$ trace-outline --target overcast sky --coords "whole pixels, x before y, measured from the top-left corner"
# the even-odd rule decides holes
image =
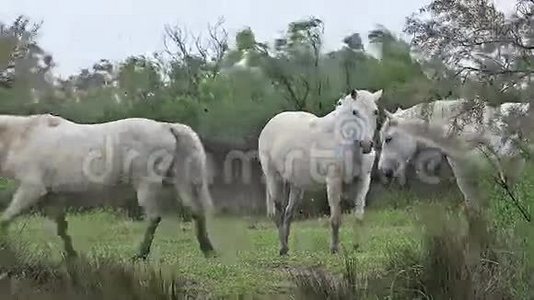
[[[395,32],[401,33],[405,18],[430,1],[428,0],[234,0],[1,0],[0,21],[11,22],[18,14],[24,14],[34,20],[44,22],[39,42],[44,49],[52,53],[57,64],[56,72],[65,76],[77,72],[84,67],[89,67],[101,58],[107,58],[113,61],[121,60],[129,55],[148,54],[163,48],[162,35],[165,24],[181,24],[196,33],[205,31],[208,23],[215,23],[220,16],[225,18],[225,27],[233,39],[233,33],[247,26],[251,26],[259,41],[272,41],[286,29],[289,22],[311,16],[315,16],[325,21],[325,41],[327,50],[338,47],[343,37],[354,32],[359,32],[363,37],[379,23]],[[514,0],[494,0],[501,9],[510,10],[515,2]]]

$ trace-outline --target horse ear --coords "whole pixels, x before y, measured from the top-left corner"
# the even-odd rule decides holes
[[[350,94],[351,98],[354,100],[358,99],[357,98],[357,90],[355,89],[353,89]]]
[[[379,90],[374,93],[373,92],[374,100],[376,103],[381,97],[383,93],[383,90],[381,89]]]
[[[385,113],[387,119],[389,120],[391,126],[392,125],[396,125],[397,123],[397,118],[394,114],[390,112],[386,109],[384,109],[384,113]]]
[[[402,110],[399,106],[395,112],[395,114],[396,114],[402,111]]]

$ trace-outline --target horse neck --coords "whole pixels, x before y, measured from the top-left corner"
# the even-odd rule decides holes
[[[430,121],[442,119],[446,119],[454,117],[457,109],[462,107],[466,100],[460,99],[454,100],[438,100],[430,102],[420,103],[408,108],[401,111],[397,116],[407,119],[427,119]]]
[[[458,140],[451,136],[447,125],[442,122],[430,124],[424,120],[418,119],[412,120],[405,120],[398,124],[397,126],[413,137],[417,143],[416,146],[417,151],[431,148],[434,149],[440,149],[443,153],[447,153],[455,149],[455,145],[452,145],[451,142],[458,142]]]
[[[0,115],[0,129],[2,130],[11,129],[14,127],[18,127],[22,125],[26,124],[35,118],[34,114],[29,116],[7,115]]]
[[[318,118],[318,124],[320,124],[322,128],[323,128],[329,131],[333,131],[335,129],[337,116],[340,114],[340,110],[334,110],[332,111],[326,115]]]

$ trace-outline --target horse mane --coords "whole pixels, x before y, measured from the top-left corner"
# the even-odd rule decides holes
[[[489,141],[486,137],[479,133],[468,136],[459,136],[455,134],[450,134],[449,128],[443,125],[447,124],[434,124],[425,122],[422,120],[414,120],[398,119],[395,123],[387,126],[393,126],[401,130],[406,132],[415,138],[420,143],[432,148],[437,148],[448,156],[457,158],[480,145],[489,145]]]
[[[448,110],[454,110],[458,108],[462,108],[463,104],[468,103],[468,100],[462,99],[452,99],[448,100],[444,99],[427,102],[422,102],[405,109],[399,109],[393,114],[400,118],[422,118],[429,117],[425,114],[431,113],[429,114],[432,115],[437,112],[441,110],[442,113]]]

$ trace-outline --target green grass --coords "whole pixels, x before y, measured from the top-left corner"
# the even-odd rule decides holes
[[[320,267],[334,274],[341,273],[344,267],[342,255],[331,255],[329,251],[330,233],[328,218],[294,222],[290,238],[290,256],[285,258],[278,255],[278,237],[274,224],[266,220],[255,220],[251,218],[217,218],[210,223],[210,235],[221,256],[205,260],[198,248],[191,223],[184,223],[176,218],[167,217],[163,219],[156,233],[149,264],[178,275],[187,282],[187,289],[196,292],[206,292],[221,296],[242,294],[275,294],[287,292],[291,285],[289,270],[308,267]],[[376,211],[368,210],[364,225],[357,225],[351,215],[344,215],[341,236],[342,245],[355,260],[359,268],[370,274],[383,271],[388,250],[409,243],[419,243],[420,234],[414,223],[414,211],[409,209],[381,209]],[[135,252],[144,232],[145,222],[132,222],[105,210],[91,213],[68,215],[69,231],[76,249],[91,258],[108,257],[127,262]],[[55,224],[39,216],[19,218],[10,229],[10,238],[16,247],[24,251],[27,259],[45,260],[53,263],[61,263],[62,243],[55,233]]]

